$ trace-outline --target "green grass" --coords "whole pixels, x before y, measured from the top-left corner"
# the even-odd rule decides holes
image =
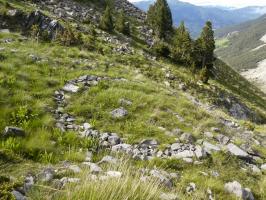
[[[20,41],[20,33],[0,34],[0,40],[6,38],[14,38],[13,42],[9,44],[0,42],[0,46],[5,48],[0,54],[0,133],[7,126],[17,126],[23,128],[26,132],[26,138],[0,138],[0,175],[13,176],[20,180],[29,172],[37,173],[44,167],[48,165],[58,166],[61,161],[67,160],[73,163],[81,164],[85,157],[85,152],[89,149],[95,149],[99,145],[97,140],[80,138],[76,133],[70,131],[63,133],[54,128],[55,121],[51,111],[57,107],[52,97],[55,91],[63,87],[66,81],[74,79],[82,75],[93,75],[128,79],[124,82],[104,81],[86,91],[81,91],[71,96],[66,111],[77,117],[79,123],[88,122],[100,131],[116,132],[129,143],[136,143],[143,139],[152,138],[159,140],[162,148],[175,141],[174,137],[168,136],[165,132],[178,128],[193,134],[198,139],[202,139],[202,133],[214,127],[220,128],[223,134],[230,136],[236,134],[219,123],[218,117],[231,118],[223,109],[216,110],[215,114],[211,113],[191,102],[187,96],[191,95],[205,103],[212,103],[219,99],[219,94],[235,95],[243,102],[263,116],[266,110],[265,96],[235,72],[221,62],[217,61],[216,80],[211,80],[209,85],[199,84],[197,75],[193,74],[189,68],[172,63],[168,60],[163,60],[152,61],[145,58],[140,52],[147,48],[139,38],[138,32],[134,30],[132,44],[137,52],[133,55],[119,55],[112,51],[113,45],[96,38],[93,44],[95,48],[90,51],[85,45],[75,46],[63,46],[55,42],[47,43],[34,41],[30,38],[26,41]],[[127,161],[124,165],[114,169],[121,170],[124,175],[119,181],[111,180],[104,182],[93,182],[88,179],[88,170],[77,176],[81,178],[81,183],[67,186],[64,190],[58,191],[53,189],[48,185],[40,185],[34,189],[30,195],[31,199],[111,199],[124,199],[125,195],[129,199],[158,199],[159,194],[163,191],[177,193],[181,199],[195,199],[206,198],[206,191],[209,186],[218,199],[229,198],[223,189],[224,182],[235,179],[241,181],[245,187],[250,187],[254,193],[257,199],[264,199],[265,176],[255,177],[247,172],[239,172],[241,164],[237,159],[218,154],[204,161],[202,165],[191,165],[179,160],[155,160],[144,163],[133,161]],[[181,178],[172,191],[164,189],[155,180],[148,183],[140,182],[140,175],[135,171],[143,167],[153,168],[155,166],[170,171],[180,173]],[[113,119],[109,113],[113,110],[122,106],[118,102],[122,98],[132,101],[132,106],[123,106],[130,112],[124,119]],[[185,187],[192,181],[197,184],[199,190],[193,195],[189,196],[185,194]],[[221,174],[221,178],[199,176],[200,171],[208,171],[216,170]],[[102,156],[110,152],[102,150],[92,158],[94,162],[99,161]],[[188,95],[179,89],[179,83],[185,83],[188,89]],[[254,124],[254,129],[266,134],[263,125]],[[23,8],[23,2],[11,1],[14,6]],[[166,72],[170,72],[174,77],[173,81],[165,78]],[[42,59],[35,61],[30,58],[30,53]],[[258,151],[265,155],[265,148],[255,147]],[[184,122],[177,120],[176,113],[183,118]],[[116,34],[120,39],[124,39],[122,35]],[[165,81],[169,82],[171,87],[166,86]],[[1,5],[6,1],[0,0]],[[221,45],[226,45],[224,40]],[[166,128],[164,131],[160,127]]]

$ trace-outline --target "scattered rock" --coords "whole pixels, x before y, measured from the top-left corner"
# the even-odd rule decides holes
[[[159,145],[158,141],[153,139],[145,139],[147,140],[142,140],[139,145],[142,146],[154,146],[154,147]]]
[[[243,158],[247,158],[249,156],[248,153],[241,149],[239,147],[232,143],[231,143],[227,145],[227,148],[230,153],[236,156],[243,157]]]
[[[261,164],[261,169],[262,171],[266,171],[266,163],[262,165]]]
[[[26,134],[24,130],[20,128],[14,127],[5,127],[5,129],[3,133],[3,136],[6,137],[24,137]]]
[[[204,132],[204,136],[208,138],[213,138],[213,136],[212,132]]]
[[[255,174],[260,174],[261,172],[261,171],[257,166],[253,164],[249,164],[249,167],[251,171]]]
[[[27,200],[27,199],[24,195],[19,192],[15,190],[14,190],[10,193],[12,193],[16,200]]]
[[[108,142],[113,146],[118,144],[122,141],[120,139],[117,135],[113,135],[108,137]]]
[[[27,176],[26,177],[24,183],[24,191],[27,192],[31,189],[34,184],[34,177],[30,175],[29,175]]]
[[[150,175],[158,179],[159,179],[159,181],[167,187],[171,188],[172,186],[173,188],[173,183],[171,178],[169,174],[167,172],[160,170],[151,170],[150,173]]]
[[[195,140],[194,136],[192,134],[188,133],[183,133],[180,138],[181,141],[187,143],[193,143]]]
[[[78,92],[79,88],[79,87],[73,84],[69,84],[71,83],[67,84],[63,87],[63,89],[64,91],[74,93]]]
[[[76,165],[71,165],[67,168],[70,170],[74,172],[75,173],[81,173],[82,171],[80,167]]]
[[[201,159],[207,156],[206,152],[201,146],[197,145],[196,147],[195,145],[195,151],[194,152],[197,158],[200,159]]]
[[[84,130],[86,130],[93,128],[92,127],[89,123],[85,123],[83,124]]]
[[[83,164],[89,166],[90,168],[90,172],[94,174],[98,174],[102,172],[103,171],[102,168],[97,165],[98,164],[87,162],[83,162]]]
[[[55,170],[52,168],[47,168],[43,170],[38,176],[38,180],[39,180],[43,182],[47,182],[51,181],[54,177],[55,173]]]
[[[80,179],[79,178],[75,178],[63,177],[64,178],[60,179],[60,181],[64,187],[67,183],[79,183],[80,181]]]
[[[186,191],[189,195],[190,194],[196,191],[196,184],[192,182],[190,183],[189,184],[186,189]]]
[[[128,111],[122,107],[117,109],[116,109],[111,112],[112,117],[115,118],[122,118],[128,115]]]
[[[104,156],[98,164],[106,163],[113,164],[117,164],[118,162],[119,161],[115,158],[111,156]]]
[[[254,200],[254,197],[250,190],[250,189],[247,188],[243,189],[240,183],[236,181],[234,181],[232,182],[226,183],[225,186],[225,190],[229,193],[234,194],[238,197],[243,199],[244,200]]]
[[[203,144],[204,149],[207,153],[211,154],[213,151],[217,151],[215,152],[220,151],[221,151],[220,147],[219,147],[208,142],[204,141]]]
[[[219,134],[215,137],[219,143],[223,145],[227,145],[229,143],[230,139],[230,138],[222,134]]]
[[[132,153],[133,150],[131,145],[127,144],[120,144],[116,145],[112,147],[112,151],[117,151],[115,152],[121,151],[127,153]]]
[[[122,106],[131,106],[132,104],[132,102],[126,99],[123,98],[119,100],[119,104]]]
[[[108,171],[106,172],[107,176],[115,178],[121,178],[122,177],[122,173],[118,171]]]

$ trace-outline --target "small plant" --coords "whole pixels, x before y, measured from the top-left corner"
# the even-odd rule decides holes
[[[12,125],[17,126],[24,127],[24,128],[28,127],[29,124],[32,119],[37,116],[37,115],[32,112],[28,107],[29,106],[20,106],[17,110],[11,113],[11,120],[10,120]]]
[[[207,84],[209,79],[209,72],[207,68],[208,67],[204,67],[204,68],[200,70],[199,79],[205,84]]]
[[[1,148],[12,151],[12,152],[17,153],[20,151],[21,147],[21,143],[15,138],[8,138],[7,140],[3,141],[2,140],[1,147]]]
[[[31,27],[30,34],[32,39],[38,42],[39,41],[40,31],[39,26],[38,25],[34,25]]]
[[[255,126],[252,122],[246,121],[245,120],[244,125],[248,130],[253,131],[255,130]]]
[[[41,153],[40,156],[39,160],[43,163],[47,164],[54,163],[54,156],[53,152],[48,153],[45,149],[44,153]]]

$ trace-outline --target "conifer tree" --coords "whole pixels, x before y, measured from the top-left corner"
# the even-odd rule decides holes
[[[185,26],[184,22],[181,22],[180,26],[176,29],[175,34],[173,40],[173,44],[172,55],[174,59],[175,60],[180,61],[186,63],[190,63],[192,54],[191,55],[192,47],[192,40],[189,33],[185,27]]]
[[[207,69],[208,69],[212,68],[214,59],[215,42],[214,37],[214,32],[212,28],[212,23],[209,21],[208,21],[203,29],[200,37],[198,40],[198,44],[200,48],[202,58],[201,63],[202,63],[201,66],[203,69],[206,65]]]
[[[111,9],[109,5],[107,4],[106,8],[100,22],[100,28],[106,31],[111,32],[113,31],[114,27],[112,15]]]
[[[130,26],[129,22],[126,21],[126,18],[124,12],[121,12],[118,17],[117,19],[116,26],[116,30],[126,35],[130,35]]]
[[[148,11],[147,16],[147,21],[154,30],[156,34],[160,39],[164,39],[166,38],[168,34],[172,32],[172,26],[173,22],[172,21],[172,16],[171,11],[168,4],[166,0],[157,0],[154,5],[151,5]]]

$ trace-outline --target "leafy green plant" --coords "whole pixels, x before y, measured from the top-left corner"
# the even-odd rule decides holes
[[[22,145],[20,141],[16,138],[8,138],[8,139],[1,142],[1,148],[4,149],[9,150],[15,153],[16,153],[20,152]]]
[[[11,113],[11,120],[10,120],[12,125],[16,126],[20,126],[25,128],[28,127],[29,124],[32,119],[38,115],[36,114],[35,114],[27,107],[29,106],[19,106],[17,110]]]
[[[40,154],[39,160],[43,163],[44,163],[48,164],[56,162],[55,161],[54,154],[55,153],[51,152],[50,153],[45,150],[44,152]]]

